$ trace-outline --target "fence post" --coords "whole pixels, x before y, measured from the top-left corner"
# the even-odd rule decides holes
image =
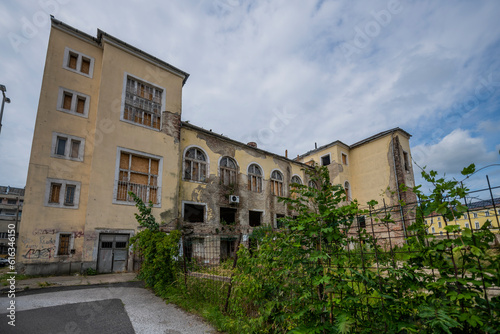
[[[240,232],[238,240],[236,247],[236,250],[234,259],[233,264],[233,268],[232,266],[233,271],[231,274],[229,285],[228,289],[227,296],[224,308],[224,313],[227,313],[229,303],[230,295],[231,297],[232,284],[233,280],[232,279],[234,275],[234,270],[237,264],[237,258],[238,260],[237,252],[239,248],[239,246],[241,242],[242,237],[242,233]]]
[[[185,287],[187,291],[187,274],[186,257],[186,240],[184,235],[182,235],[181,240],[182,240],[183,254],[183,263],[184,279]]]

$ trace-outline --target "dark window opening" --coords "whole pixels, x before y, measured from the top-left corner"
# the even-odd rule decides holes
[[[115,248],[126,248],[127,244],[127,242],[122,242],[124,241],[119,242],[117,241],[115,245]]]
[[[262,212],[254,211],[249,211],[249,225],[252,227],[256,227],[261,225]]]
[[[225,208],[221,207],[220,210],[220,220],[221,224],[235,224],[236,222],[236,214],[237,210],[232,208]]]
[[[404,163],[404,167],[405,171],[409,171],[410,170],[409,161],[409,157],[407,152],[403,152]]]
[[[204,222],[204,213],[205,207],[204,205],[200,205],[184,203],[184,221],[196,223],[197,222]]]
[[[112,246],[113,242],[111,241],[102,241],[101,244],[101,248],[104,249],[108,249],[112,248]]]
[[[326,155],[326,156],[321,157],[321,162],[322,166],[326,166],[330,164],[331,163],[330,159],[330,155]]]
[[[236,243],[237,243],[236,239],[231,238],[229,239],[221,239],[220,244],[220,253],[221,261],[225,261],[229,258],[234,258],[234,257],[236,253]]]
[[[358,218],[358,225],[360,229],[366,228],[366,223],[365,216],[361,216],[359,217]]]
[[[284,220],[285,216],[284,214],[276,214],[276,222],[277,228],[283,228],[284,226],[284,224],[282,220],[283,218]]]

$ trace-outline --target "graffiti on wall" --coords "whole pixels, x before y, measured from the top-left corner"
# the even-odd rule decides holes
[[[49,247],[45,248],[37,248],[39,249],[34,248],[30,248],[23,256],[24,258],[29,259],[44,259],[53,257],[54,249],[56,247]]]

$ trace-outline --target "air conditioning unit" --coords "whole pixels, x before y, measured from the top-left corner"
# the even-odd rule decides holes
[[[231,195],[229,197],[229,203],[233,204],[234,203],[239,203],[240,199],[239,200],[239,196]]]

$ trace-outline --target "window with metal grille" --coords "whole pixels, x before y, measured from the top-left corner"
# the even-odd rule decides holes
[[[118,183],[116,195],[116,200],[119,201],[133,202],[133,198],[127,193],[131,191],[146,203],[151,201],[155,204],[160,204],[158,180],[159,176],[159,168],[160,160],[149,157],[141,156],[126,152],[120,151]]]
[[[101,248],[104,249],[111,249],[113,245],[113,242],[111,241],[101,241]]]
[[[201,149],[193,147],[186,151],[184,158],[184,180],[196,181],[201,182],[206,182],[207,168],[207,159],[205,153]]]
[[[58,255],[69,255],[71,234],[60,234],[59,236],[59,240]]]
[[[125,104],[123,114],[123,119],[135,123],[154,129],[160,130],[161,121],[162,99],[163,90],[150,84],[147,84],[129,76],[128,75],[126,82]]]
[[[283,196],[283,174],[279,171],[276,170],[271,173],[271,186],[272,194],[278,196]]]
[[[220,179],[220,183],[224,185],[228,186],[232,184],[236,184],[237,171],[237,167],[236,163],[232,158],[228,157],[223,157],[220,161],[219,167]]]
[[[251,164],[248,168],[248,190],[255,192],[261,192],[262,190],[262,172],[261,168],[257,165],[255,164]]]
[[[116,241],[115,244],[115,248],[126,248],[127,246],[127,242],[125,241]]]

